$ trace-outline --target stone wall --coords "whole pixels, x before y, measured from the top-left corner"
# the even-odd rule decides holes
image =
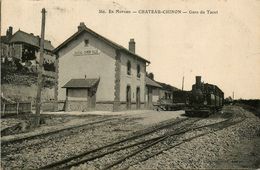
[[[77,101],[79,100],[75,101],[67,100],[65,103],[65,111],[87,111],[88,109],[88,102],[86,101]]]
[[[67,106],[70,112],[73,106],[74,110],[76,108],[79,110],[77,111],[82,111],[84,109],[85,109],[84,111],[90,111],[90,110],[84,102],[87,102],[85,101],[70,101],[68,106]],[[96,105],[95,109],[92,110],[103,111],[113,111],[113,103],[111,102],[109,103],[96,103]],[[65,101],[59,101],[58,104],[58,111],[64,111],[65,109]],[[82,102],[84,106],[78,106],[80,105],[82,104]]]
[[[126,103],[122,102],[120,105],[120,110],[119,108],[120,111],[129,110],[137,110],[137,108],[136,107],[136,103],[132,103],[131,105],[131,109],[127,109]],[[146,104],[145,103],[141,103],[140,106],[140,108],[138,110],[147,109]]]
[[[113,104],[106,103],[108,104],[102,103],[96,103],[96,107],[95,110],[102,111],[113,111]]]
[[[24,85],[3,84],[1,84],[1,92],[3,93],[4,97],[6,97],[12,100],[17,101],[32,101],[34,104],[35,100],[37,91],[37,85],[34,85],[34,84],[30,86]],[[53,101],[54,99],[54,88],[43,88],[42,93],[42,102],[46,102]]]
[[[120,59],[121,57],[120,52],[117,51],[116,53],[117,55],[116,54],[115,70],[115,79],[114,92],[114,96],[113,111],[119,111],[120,103],[120,77],[121,63],[120,65],[121,59]]]
[[[95,109],[92,110],[103,111],[114,111],[113,108],[114,105],[113,102],[107,102],[101,103],[103,102],[97,102],[96,105]],[[76,108],[77,108],[78,111],[81,111],[85,109],[85,111],[89,111],[91,109],[88,109],[86,104],[84,103],[83,104],[85,106],[78,106],[80,105],[84,102],[86,102],[87,101],[70,101],[70,106],[68,107],[72,107],[69,109]],[[65,101],[59,101],[58,104],[58,110],[61,111],[65,109]],[[122,111],[127,110],[126,107],[126,103],[121,103],[119,106],[118,111]],[[141,103],[140,108],[141,109],[153,109],[153,107],[148,108],[145,103]],[[134,103],[132,103],[131,110],[136,110],[136,104]],[[87,109],[84,108],[86,107]],[[72,111],[71,109],[70,111]]]
[[[64,111],[65,109],[65,101],[58,101],[57,104],[57,111]]]

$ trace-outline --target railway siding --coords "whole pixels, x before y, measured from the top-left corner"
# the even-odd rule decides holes
[[[136,132],[143,129],[164,121],[166,122],[177,117],[178,112],[160,113],[162,118],[158,119],[158,112],[154,111],[144,111],[139,113],[133,113],[132,111],[130,115],[124,115],[119,117],[119,122],[110,122],[112,121],[105,122],[104,121],[102,125],[92,129],[82,129],[77,133],[73,133],[70,135],[64,135],[63,132],[57,134],[58,136],[52,139],[46,138],[39,138],[24,140],[21,141],[22,144],[11,143],[2,147],[2,152],[5,152],[1,159],[3,167],[7,167],[21,169],[33,169],[41,167],[50,163],[56,161],[78,154],[85,150],[91,150],[91,149],[105,145],[107,143],[121,139],[131,133]],[[153,116],[157,119],[150,122],[154,122],[149,125],[146,121],[146,116],[150,121]],[[139,122],[145,122],[144,125]],[[35,142],[37,145],[34,145]]]
[[[62,133],[53,139],[46,138],[46,142],[35,145],[18,150],[10,150],[10,154],[2,156],[2,164],[4,167],[30,169],[43,168],[50,164],[59,161],[68,160],[73,156],[77,157],[77,155],[102,147],[111,143],[126,139],[130,136],[136,136],[140,135],[140,138],[133,138],[132,142],[127,141],[119,145],[105,148],[93,154],[70,161],[64,161],[68,164],[61,163],[62,167],[69,167],[74,166],[72,169],[76,170],[81,169],[97,169],[108,168],[117,169],[129,167],[131,169],[167,169],[177,168],[181,169],[186,168],[219,168],[217,167],[239,168],[244,167],[255,168],[258,164],[247,157],[248,162],[253,162],[252,165],[233,163],[232,160],[228,160],[227,154],[233,152],[233,148],[239,144],[243,143],[244,139],[254,139],[260,136],[260,119],[239,107],[234,106],[224,107],[222,114],[206,118],[187,118],[175,119],[177,116],[170,115],[178,112],[160,112],[141,114],[132,115],[128,117],[122,117],[116,121],[103,122],[91,129],[79,128],[77,133],[73,132],[67,136]],[[163,117],[165,127],[158,131],[155,123],[153,126],[147,124],[152,118],[157,119],[159,114]],[[249,154],[259,155],[255,148]],[[127,149],[121,150],[117,150],[118,146]],[[138,150],[143,147],[147,147],[145,151]],[[177,133],[172,136],[166,136],[173,133]],[[131,148],[127,148],[128,145],[134,145]],[[118,162],[118,164],[111,166],[114,162]],[[10,148],[16,145],[9,144]],[[140,134],[147,133],[145,137]],[[107,151],[111,152],[108,154],[103,154]],[[148,119],[143,121],[147,115]],[[181,122],[176,124],[170,122],[177,122]],[[154,142],[155,145],[148,146]],[[135,145],[138,141],[141,144]],[[76,163],[81,160],[81,164]],[[86,162],[82,160],[91,160]],[[142,143],[145,139],[147,142]],[[95,159],[91,158],[96,155]],[[168,113],[168,121],[166,118]],[[221,163],[225,160],[225,164]],[[174,146],[172,149],[168,148]],[[133,155],[129,157],[126,155]]]
[[[94,166],[95,167],[103,169],[115,168],[116,169],[126,169],[135,162],[136,163],[145,159],[153,154],[157,154],[158,151],[159,155],[161,151],[163,151],[169,147],[174,147],[179,145],[184,142],[188,142],[194,138],[200,137],[202,135],[206,135],[212,131],[221,129],[236,123],[243,121],[245,119],[236,120],[228,119],[223,121],[201,125],[196,125],[194,124],[200,122],[201,119],[189,119],[189,121],[184,124],[173,125],[169,128],[165,134],[161,135],[161,137],[150,142],[145,144],[145,145],[132,148],[128,148],[125,150],[121,150],[112,154],[106,154],[100,159],[95,160],[91,161],[93,159],[86,159],[89,160],[87,164],[83,165],[83,169],[87,169]],[[187,138],[183,138],[183,134],[187,133],[192,133],[191,137]],[[193,132],[197,132],[198,130],[198,134]],[[82,164],[85,161],[81,161]],[[78,165],[78,163],[77,163],[73,165]]]
[[[14,142],[18,142],[24,140],[42,136],[49,135],[54,133],[58,133],[62,131],[70,130],[74,128],[78,128],[86,125],[98,123],[103,121],[106,119],[103,119],[105,118],[92,121],[94,120],[85,121],[87,120],[80,120],[82,121],[77,120],[77,122],[70,121],[70,122],[53,127],[51,127],[43,129],[37,129],[37,130],[26,133],[22,133],[14,135],[5,136],[1,137],[1,144],[5,144]],[[106,120],[114,119],[112,118],[113,117],[109,118]]]
[[[131,166],[130,169],[199,169],[224,169],[259,168],[259,164],[260,156],[259,154],[260,148],[256,141],[260,141],[260,120],[241,108],[233,107],[231,111],[234,111],[236,116],[244,116],[246,117],[245,121],[235,125],[213,133],[200,137],[171,149],[168,150],[159,155],[138,164]],[[249,150],[240,151],[240,150],[243,146]],[[239,146],[239,154],[241,155],[237,155],[237,148]],[[186,134],[186,138],[192,134]],[[245,142],[252,141],[246,144]],[[242,142],[244,144],[241,148]]]

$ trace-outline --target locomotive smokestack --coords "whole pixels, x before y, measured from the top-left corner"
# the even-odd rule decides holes
[[[196,76],[196,85],[200,85],[201,83],[201,76]]]

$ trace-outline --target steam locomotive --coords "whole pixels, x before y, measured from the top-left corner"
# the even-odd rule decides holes
[[[196,76],[196,82],[192,87],[192,89],[189,98],[189,104],[186,106],[185,111],[186,115],[194,116],[192,115],[201,116],[206,116],[210,114],[214,113],[218,111],[223,107],[224,101],[224,94],[223,92],[218,86],[211,84],[201,82],[201,76]]]
[[[224,101],[224,94],[222,90],[215,85],[201,82],[201,76],[196,76],[196,83],[192,86],[192,90],[190,91],[172,91],[172,98],[168,99],[162,99],[158,100],[158,104],[156,106],[162,110],[185,110],[185,114],[189,116],[207,116],[214,113],[218,111],[223,107]]]

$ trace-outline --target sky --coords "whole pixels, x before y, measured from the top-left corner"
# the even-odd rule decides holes
[[[184,90],[190,90],[195,81],[195,76],[200,75],[205,83],[215,84],[224,91],[225,97],[232,96],[233,91],[236,99],[240,98],[247,99],[260,99],[260,0],[213,0],[209,1],[205,0],[130,0],[2,0],[2,11],[1,35],[5,35],[6,30],[9,26],[13,26],[14,32],[20,29],[26,32],[40,35],[41,21],[41,9],[45,7],[47,11],[46,18],[45,39],[50,40],[55,47],[56,47],[77,31],[77,27],[80,22],[84,22],[87,27],[121,45],[128,47],[129,38],[134,38],[136,43],[136,53],[144,58],[152,62],[147,68],[147,71],[153,72],[156,80],[170,84],[178,88],[182,88],[182,78],[184,75]],[[187,12],[188,13],[156,14],[148,14],[140,13],[144,10],[167,10]],[[108,13],[109,9],[114,11],[118,10],[125,11],[131,11],[131,13]],[[207,10],[216,12],[213,14],[207,14]],[[107,13],[99,13],[102,9]],[[205,11],[205,14],[200,14],[200,11]],[[193,13],[198,10],[199,14]]]

